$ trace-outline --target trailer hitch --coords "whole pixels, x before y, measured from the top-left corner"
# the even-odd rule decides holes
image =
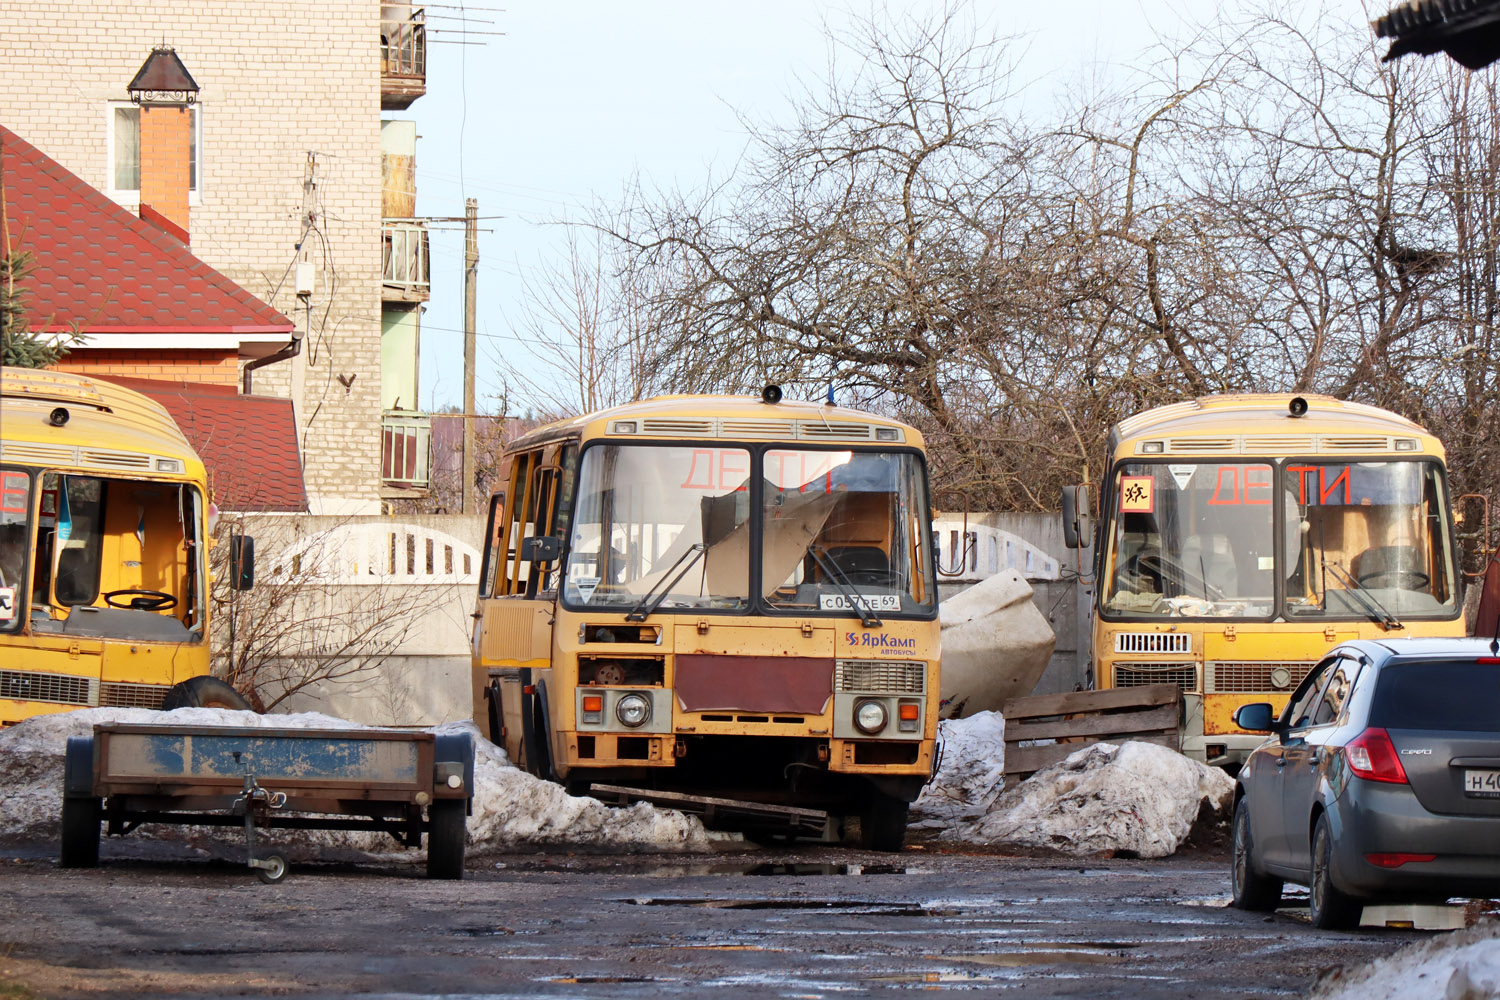
[[[283,792],[274,792],[259,785],[254,775],[247,765],[242,793],[235,798],[230,807],[231,814],[243,816],[247,846],[247,864],[264,884],[274,884],[284,879],[289,870],[284,854],[270,853],[263,859],[256,859],[255,840],[255,825],[257,820],[268,823],[270,811],[284,808],[288,796]]]

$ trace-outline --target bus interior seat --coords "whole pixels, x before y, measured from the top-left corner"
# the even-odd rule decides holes
[[[1358,554],[1351,560],[1351,573],[1360,584],[1367,587],[1384,588],[1401,586],[1403,580],[1410,582],[1413,574],[1419,577],[1426,577],[1425,562],[1419,549],[1412,545],[1391,545],[1372,548]]]
[[[90,604],[98,594],[88,578],[88,554],[85,549],[73,547],[66,547],[58,554],[57,575],[55,583],[55,593],[61,603],[69,605]]]
[[[892,586],[891,568],[888,556],[882,549],[872,546],[843,546],[829,549],[828,555],[831,560],[854,585]]]

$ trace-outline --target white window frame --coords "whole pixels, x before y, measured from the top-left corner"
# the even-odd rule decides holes
[[[106,169],[104,191],[110,198],[125,207],[138,211],[140,200],[140,189],[122,189],[114,187],[115,175],[115,136],[116,110],[122,108],[135,108],[140,107],[129,100],[108,102],[105,109],[106,143]],[[200,102],[190,106],[191,124],[193,131],[193,148],[195,152],[195,166],[196,186],[190,186],[188,199],[190,207],[202,205],[201,196],[204,177],[204,154],[201,106]]]

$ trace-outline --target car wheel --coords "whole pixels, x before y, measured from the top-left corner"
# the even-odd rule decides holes
[[[1312,924],[1319,929],[1334,930],[1351,929],[1357,926],[1363,905],[1356,899],[1346,894],[1334,885],[1331,868],[1332,839],[1326,815],[1320,815],[1314,832],[1312,850],[1312,875],[1310,889],[1310,915]]]
[[[1237,804],[1234,812],[1232,834],[1232,902],[1235,907],[1248,911],[1268,912],[1276,909],[1282,897],[1283,880],[1257,872],[1247,801],[1242,798]]]

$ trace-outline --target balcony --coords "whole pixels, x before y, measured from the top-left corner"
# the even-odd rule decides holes
[[[426,19],[425,10],[404,4],[387,2],[382,4],[381,37],[381,109],[398,110],[407,108],[425,93],[426,39]]]
[[[382,270],[383,302],[426,302],[430,297],[429,239],[425,223],[413,220],[385,219],[382,225]]]
[[[407,490],[424,490],[430,485],[431,415],[419,411],[387,410],[382,415],[382,485]]]

